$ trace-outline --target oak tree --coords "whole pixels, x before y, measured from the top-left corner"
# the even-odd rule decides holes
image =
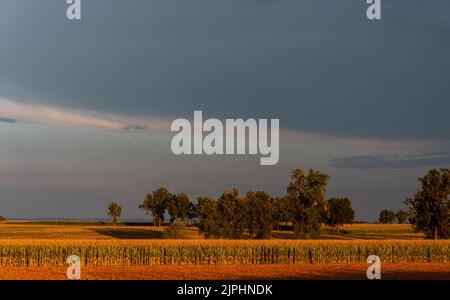
[[[419,191],[415,193],[414,197],[406,199],[405,203],[410,206],[410,221],[414,226],[416,232],[424,232],[427,236],[435,239],[442,238],[448,238],[450,235],[449,217],[450,211],[450,203],[449,199],[450,191],[450,169],[446,169],[432,169],[424,176],[418,179],[421,184],[421,187]]]

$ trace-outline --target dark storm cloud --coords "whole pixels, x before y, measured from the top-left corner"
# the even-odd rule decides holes
[[[0,117],[0,123],[16,123],[17,121],[17,120],[10,118]]]
[[[396,156],[376,155],[364,155],[341,158],[332,160],[331,165],[338,168],[351,169],[357,169],[362,170],[366,169],[387,168],[391,168],[395,169],[402,168],[436,167],[450,166],[450,153],[438,153],[434,154],[429,154]]]
[[[450,108],[450,33],[450,1],[431,0],[391,1],[383,2],[383,21],[369,22],[365,17],[366,1],[329,1],[325,0],[285,1],[137,0],[130,1],[110,0],[83,1],[82,22],[70,22],[65,19],[65,1],[4,0],[0,6],[0,96],[18,100],[106,112],[176,118],[191,116],[193,110],[202,109],[210,117],[279,117],[284,128],[341,136],[389,138],[448,138],[450,119],[447,115]]]

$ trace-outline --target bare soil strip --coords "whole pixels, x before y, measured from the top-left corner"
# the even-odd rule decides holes
[[[341,280],[353,279],[358,280],[367,280],[366,275],[368,264],[299,264],[295,265],[173,265],[96,267],[83,267],[81,273],[82,279],[89,280],[240,280],[278,280],[282,279],[295,280],[322,279]],[[393,280],[450,280],[450,263],[396,263],[396,264],[382,264],[382,279]],[[66,268],[56,267],[37,267],[27,268],[9,267],[0,269],[0,280],[66,280]]]

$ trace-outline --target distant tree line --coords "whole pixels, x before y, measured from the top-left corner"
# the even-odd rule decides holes
[[[238,190],[224,191],[220,197],[198,197],[195,205],[185,193],[173,194],[163,187],[158,188],[146,196],[139,208],[152,215],[155,226],[160,226],[164,221],[165,214],[169,215],[171,225],[178,221],[195,220],[199,223],[199,228],[206,238],[217,238],[240,239],[247,234],[252,238],[259,239],[270,238],[274,228],[279,229],[283,224],[286,229],[289,223],[291,229],[297,237],[316,238],[321,234],[322,224],[331,225],[338,233],[340,225],[353,223],[355,215],[351,202],[348,198],[333,198],[326,200],[325,196],[329,176],[318,171],[310,170],[305,174],[300,168],[292,171],[285,196],[273,198],[269,193],[261,190],[246,192],[244,196],[239,195]],[[421,184],[421,189],[411,198],[406,199],[405,204],[409,205],[409,211],[400,210],[396,212],[388,210],[382,210],[379,215],[379,223],[389,224],[396,222],[402,224],[409,221],[417,232],[424,232],[428,238],[448,238],[450,234],[450,203],[449,199],[450,191],[450,169],[432,169],[425,176],[418,179]],[[112,218],[114,224],[121,215],[122,209],[117,203],[111,203],[108,208],[108,213]]]
[[[398,224],[403,224],[407,222],[409,217],[409,213],[403,210],[398,210],[400,211],[396,212],[389,210],[381,210],[383,211],[380,211],[378,222],[382,224],[391,224],[395,223],[396,220]]]
[[[322,223],[335,227],[337,231],[340,225],[353,222],[355,213],[348,198],[338,198],[324,199],[329,176],[318,171],[310,170],[306,174],[300,169],[291,171],[291,180],[287,189],[287,194],[283,197],[274,198],[267,192],[260,190],[246,192],[244,196],[240,196],[237,189],[223,192],[219,198],[207,197],[198,197],[195,206],[186,194],[172,194],[162,186],[146,196],[139,208],[152,215],[156,226],[161,226],[166,212],[170,217],[170,222],[173,223],[177,220],[198,220],[200,230],[206,238],[216,238],[241,239],[246,233],[252,238],[259,239],[270,238],[273,229],[278,227],[282,224],[292,224],[292,229],[296,235],[313,238],[320,235]]]

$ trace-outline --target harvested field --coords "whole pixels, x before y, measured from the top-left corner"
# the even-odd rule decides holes
[[[106,267],[83,267],[81,273],[82,279],[91,280],[237,280],[241,279],[256,280],[278,280],[283,279],[294,280],[313,279],[336,280],[367,280],[366,275],[367,264],[306,264],[290,265],[283,264],[279,265],[210,265],[184,266],[174,265]],[[450,263],[411,263],[407,264],[382,264],[382,279],[393,280],[450,280]],[[66,280],[66,267],[39,267],[21,268],[13,267],[0,269],[0,280],[10,279],[27,280]]]

